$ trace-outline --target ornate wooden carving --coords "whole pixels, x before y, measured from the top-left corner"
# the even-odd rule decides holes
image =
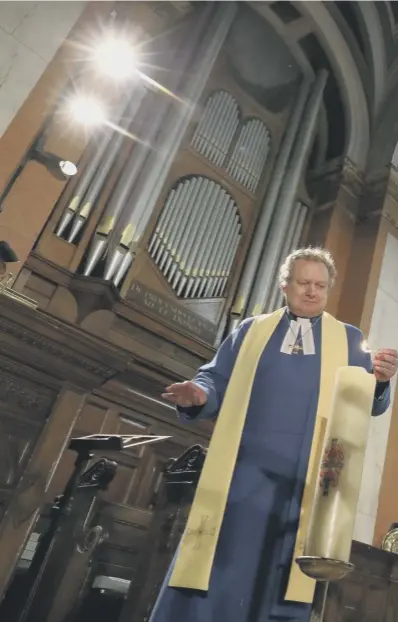
[[[351,560],[355,567],[354,572],[341,581],[330,584],[327,597],[324,618],[324,622],[364,622],[396,622],[398,618],[398,588],[397,584],[398,570],[398,557],[394,554],[357,542],[353,542]]]
[[[106,459],[101,459],[85,470],[78,479],[76,490],[70,490],[72,496],[59,496],[53,504],[51,521],[47,531],[43,534],[28,572],[26,592],[20,595],[20,605],[19,612],[13,612],[12,617],[17,622],[33,622],[39,619],[61,622],[74,606],[86,573],[89,560],[94,550],[106,535],[102,527],[93,522],[95,500],[99,490],[106,489],[116,472],[116,464]]]
[[[195,445],[183,453],[179,458],[171,460],[164,473],[164,479],[158,493],[154,509],[154,516],[141,555],[136,575],[131,585],[127,600],[121,616],[120,622],[140,622],[148,619],[168,567],[171,561],[183,531],[198,479],[202,468],[205,456],[205,450],[199,445]]]

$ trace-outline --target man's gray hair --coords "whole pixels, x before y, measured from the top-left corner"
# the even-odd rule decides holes
[[[293,268],[296,260],[303,260],[323,263],[327,268],[329,276],[329,282],[330,286],[333,286],[335,282],[337,273],[333,258],[330,252],[325,249],[318,247],[309,247],[296,250],[289,255],[281,266],[279,276],[279,282],[281,286],[284,286],[291,278]]]

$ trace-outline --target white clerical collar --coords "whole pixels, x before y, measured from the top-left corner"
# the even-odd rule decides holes
[[[315,355],[315,346],[313,332],[313,324],[310,318],[304,318],[293,316],[288,310],[286,316],[289,323],[287,329],[287,331],[280,350],[282,353],[291,355],[301,353],[305,355]],[[314,323],[320,320],[320,316],[316,318]]]
[[[300,319],[298,318],[304,319],[308,319],[310,320],[312,324],[317,323],[321,318],[323,314],[322,312],[320,315],[309,318],[303,316],[299,316],[293,312],[287,307],[285,307],[285,311],[288,318],[290,320],[294,319],[295,320]]]

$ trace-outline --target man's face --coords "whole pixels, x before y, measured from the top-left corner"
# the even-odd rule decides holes
[[[329,274],[327,268],[323,263],[309,260],[299,259],[294,262],[291,278],[282,289],[286,297],[288,306],[291,312],[301,317],[313,317],[321,314],[326,306],[329,290]]]

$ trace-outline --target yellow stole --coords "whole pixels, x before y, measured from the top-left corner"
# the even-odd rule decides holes
[[[241,439],[254,380],[260,357],[286,310],[281,309],[271,314],[259,316],[255,318],[240,348],[213,433],[208,452],[189,517],[169,583],[171,587],[189,588],[208,591],[211,571]],[[312,603],[316,582],[303,574],[294,560],[303,554],[315,489],[324,437],[332,400],[337,369],[348,365],[348,346],[345,325],[325,313],[322,319],[321,373],[318,404],[312,445],[301,507],[300,518],[289,582],[285,596],[285,600]]]

